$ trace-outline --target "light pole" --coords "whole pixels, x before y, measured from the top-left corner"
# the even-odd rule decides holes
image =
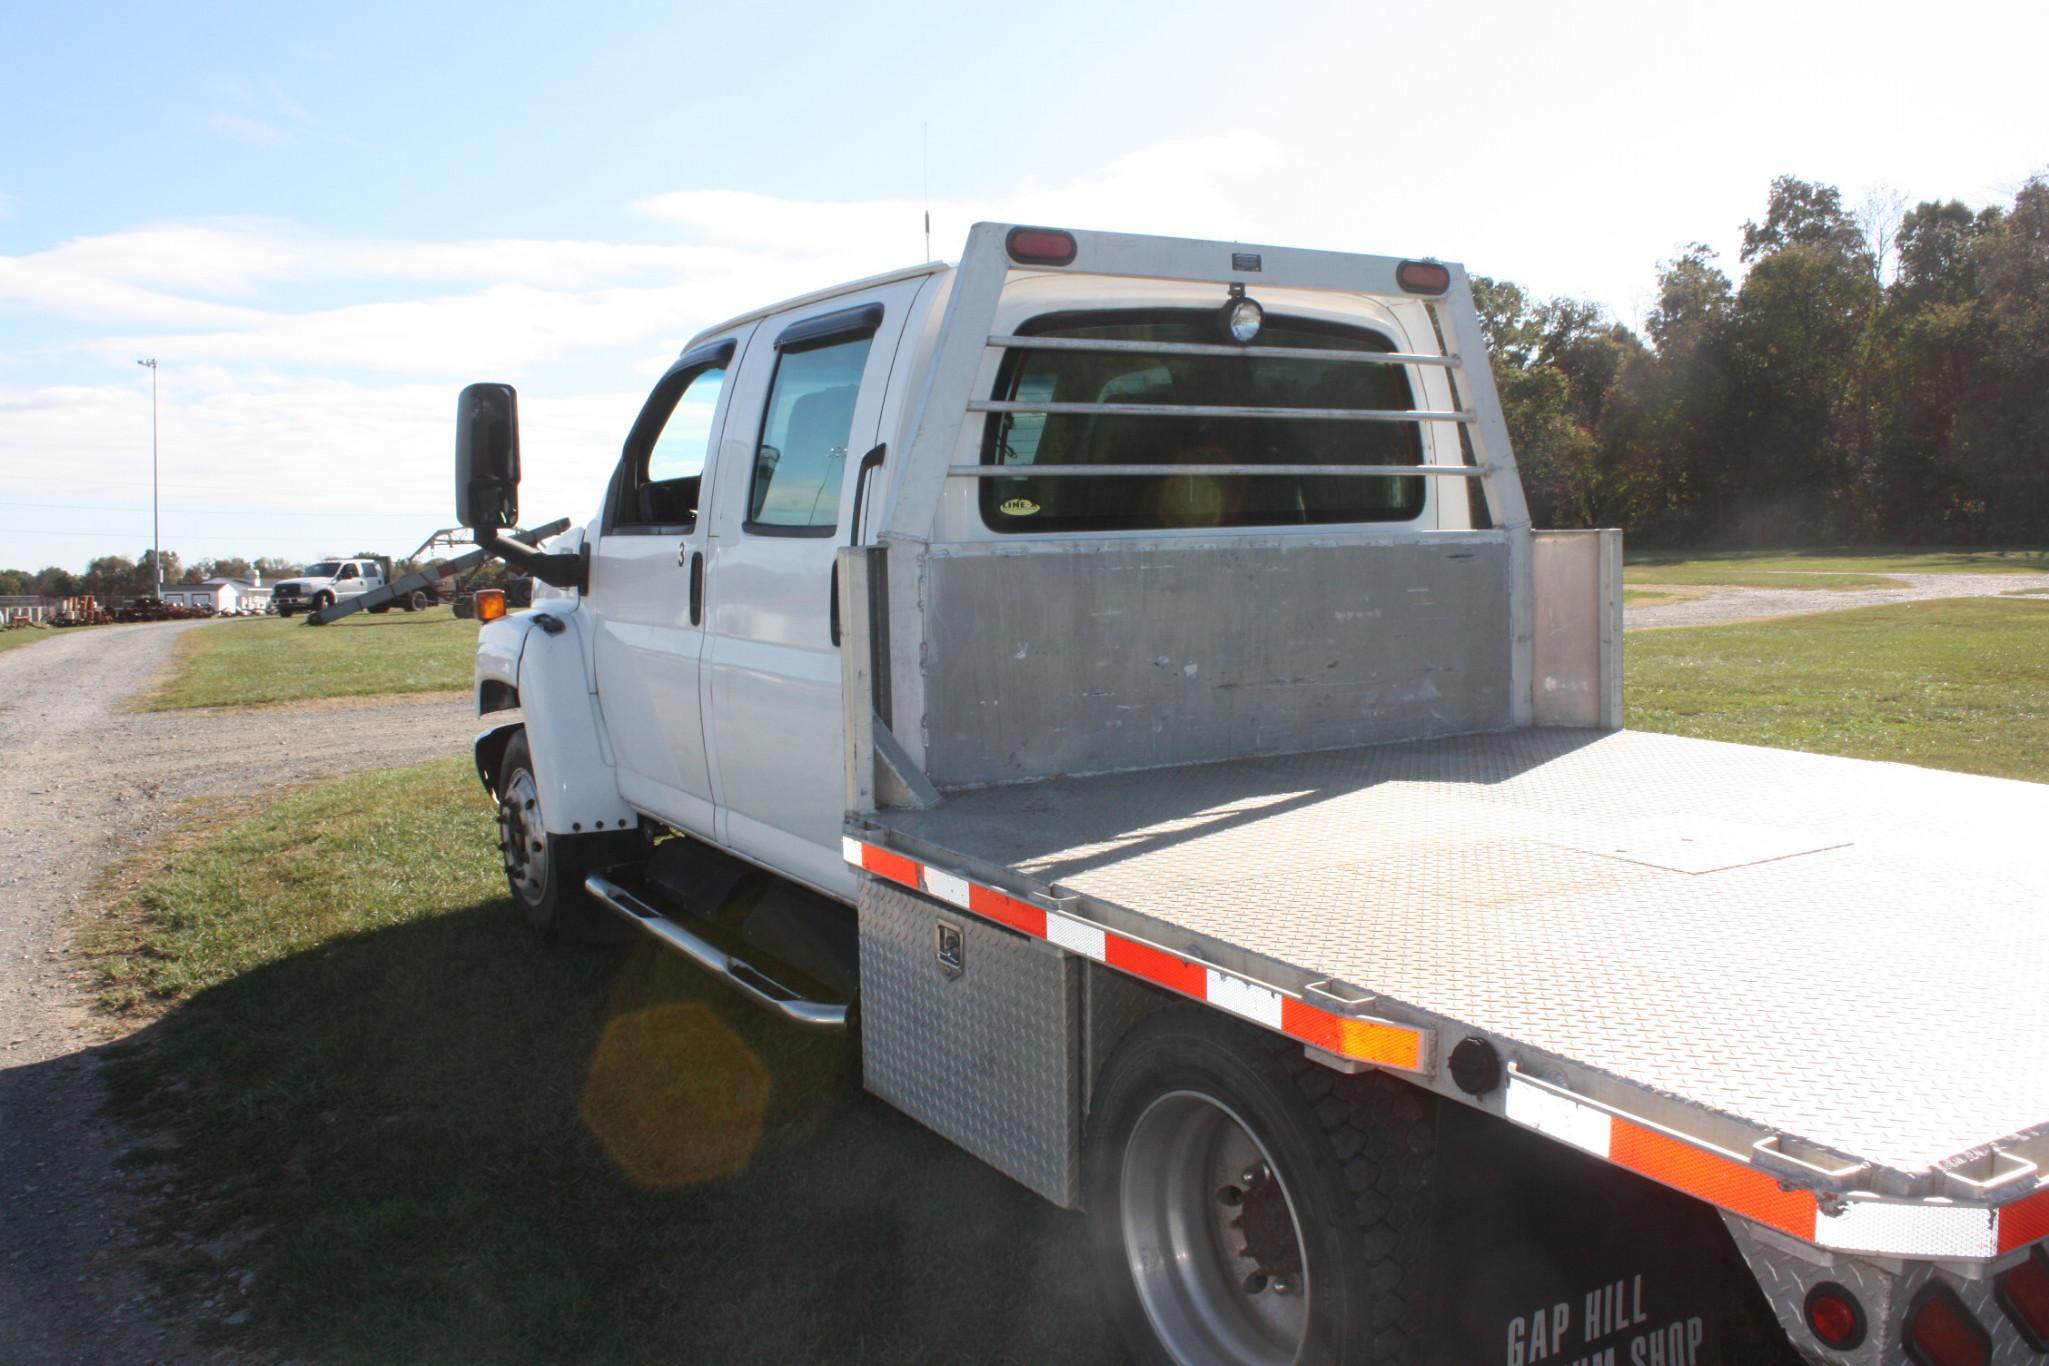
[[[161,602],[163,595],[163,575],[158,506],[158,456],[157,359],[139,359],[136,363],[151,370],[152,396],[152,557],[154,567],[156,600]]]

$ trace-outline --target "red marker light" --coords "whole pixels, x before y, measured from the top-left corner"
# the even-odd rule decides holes
[[[1407,292],[1422,294],[1442,294],[1449,288],[1450,276],[1448,268],[1435,262],[1419,261],[1405,261],[1398,266],[1396,274],[1398,284]]]
[[[1831,1282],[1820,1282],[1807,1295],[1804,1311],[1808,1325],[1818,1339],[1826,1345],[1837,1350],[1850,1350],[1862,1345],[1866,1335],[1865,1319],[1861,1306],[1853,1294],[1843,1287]]]
[[[1989,1366],[1992,1351],[1988,1334],[1947,1286],[1936,1280],[1924,1287],[1909,1312],[1904,1344],[1908,1358],[1917,1366]]]
[[[1077,255],[1077,243],[1072,234],[1061,230],[1015,226],[1007,235],[1006,250],[1013,260],[1025,264],[1063,266],[1071,264]]]
[[[2049,1354],[2049,1251],[2039,1245],[2028,1260],[2002,1274],[1995,1282],[1995,1298],[2035,1352]]]

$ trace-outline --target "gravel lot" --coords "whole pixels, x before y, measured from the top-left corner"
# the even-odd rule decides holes
[[[132,1141],[103,1115],[95,1049],[106,1029],[91,1016],[65,947],[70,929],[101,911],[87,893],[100,869],[170,830],[185,799],[251,793],[343,772],[379,768],[463,752],[476,725],[466,700],[439,696],[247,711],[125,713],[118,707],[168,665],[177,636],[190,629],[236,629],[236,622],[185,623],[82,629],[0,656],[0,951],[0,1362],[132,1362],[209,1360],[193,1343],[192,1328],[201,1315],[231,1319],[236,1307],[167,1304],[152,1296],[130,1239],[130,1218],[146,1195],[145,1177],[117,1170],[115,1159]]]
[[[1898,581],[1895,587],[1836,590],[1722,587],[1706,588],[1685,587],[1672,590],[1696,595],[1681,601],[1625,607],[1625,630],[1708,625],[1942,598],[1995,597],[2021,590],[2049,589],[2049,574],[1901,573],[1884,576]],[[1629,586],[1653,592],[1655,585],[1643,584]]]

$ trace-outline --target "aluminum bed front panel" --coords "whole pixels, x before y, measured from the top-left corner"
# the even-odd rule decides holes
[[[2049,786],[1633,732],[1521,731],[1026,784],[953,795],[930,812],[880,812],[879,822],[917,841],[1154,919],[1168,947],[1228,946],[1371,991],[1741,1121],[1908,1173],[2049,1123],[2049,994],[2041,986],[2049,960]]]

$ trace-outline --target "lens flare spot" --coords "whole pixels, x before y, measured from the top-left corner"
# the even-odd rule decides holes
[[[648,1188],[668,1189],[736,1174],[745,1169],[759,1144],[771,1083],[767,1070],[707,1003],[695,1001],[669,1003],[625,1013],[608,1023],[595,1049],[580,1107],[582,1119],[609,1156],[631,1179]]]

